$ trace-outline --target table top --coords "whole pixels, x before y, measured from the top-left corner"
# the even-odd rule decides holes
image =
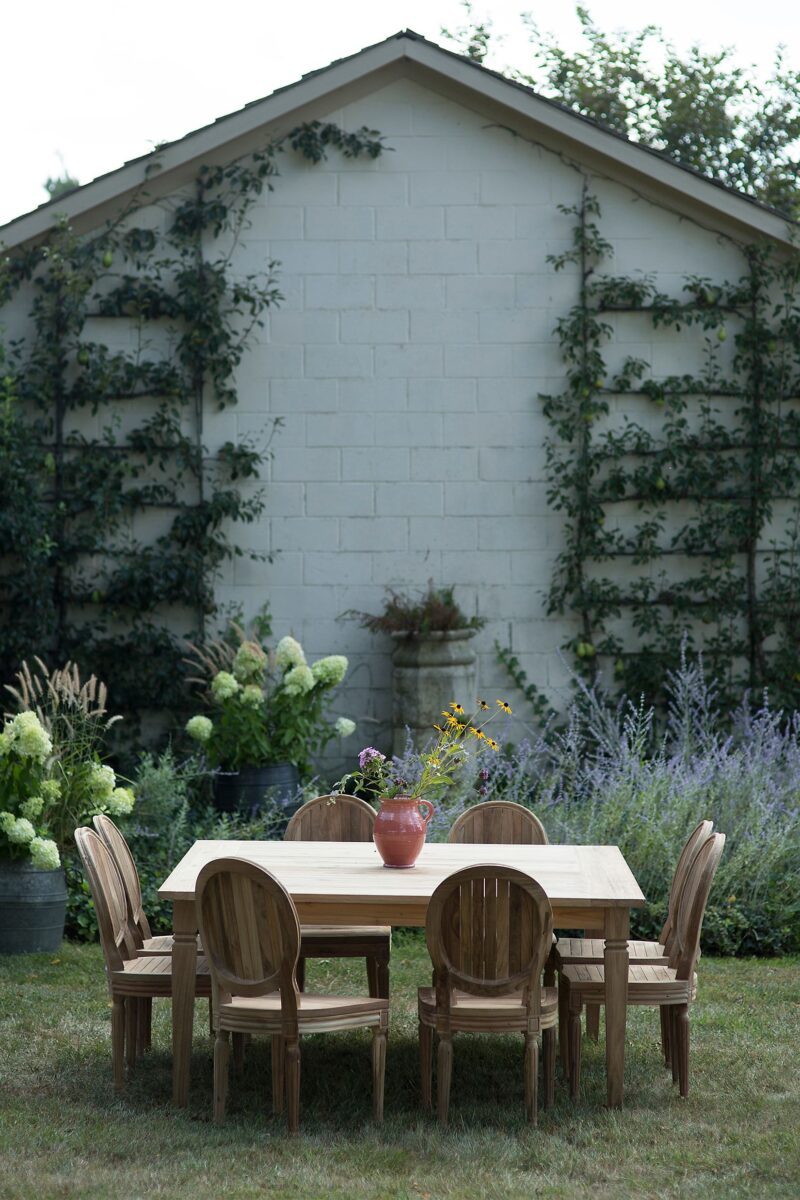
[[[528,873],[541,884],[552,904],[561,907],[641,907],[646,901],[618,846],[545,845],[538,846],[426,843],[413,869],[385,868],[372,842],[196,841],[159,889],[159,897],[176,901],[192,900],[198,874],[204,865],[215,858],[240,857],[269,869],[286,888],[296,903],[319,904],[346,901],[350,905],[398,904],[418,906],[427,900],[442,880],[457,869],[482,863],[506,865]]]

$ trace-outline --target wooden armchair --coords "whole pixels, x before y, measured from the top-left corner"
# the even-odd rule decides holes
[[[389,997],[389,968],[391,945],[391,928],[386,926],[324,926],[302,925],[300,955],[297,967],[297,977],[300,990],[305,986],[305,958],[365,957],[366,961],[369,995]],[[375,810],[363,800],[349,795],[338,794],[319,796],[305,803],[292,817],[285,832],[284,840],[307,841],[372,842],[375,819]]]
[[[669,1022],[673,1079],[678,1081],[682,1098],[688,1094],[689,1034],[688,1009],[696,994],[695,970],[699,956],[700,934],[707,901],[725,843],[724,834],[714,833],[702,845],[689,870],[678,902],[668,965],[652,964],[630,964],[628,975],[627,1001],[629,1005],[657,1006],[666,1011]],[[586,963],[563,967],[561,975],[567,989],[569,1071],[571,1095],[577,1098],[580,1082],[581,1038],[580,1014],[584,1005],[605,1003],[604,969],[602,965]]]
[[[141,955],[134,943],[128,917],[128,903],[122,879],[110,853],[98,835],[91,829],[81,827],[75,830],[75,841],[94,901],[106,967],[107,982],[112,1002],[112,1055],[114,1086],[117,1091],[123,1088],[125,1062],[132,1069],[138,1056],[149,1042],[149,1023],[150,1003],[154,997],[170,997],[172,992],[172,960],[170,955]],[[205,958],[198,957],[195,986],[196,994],[211,997],[211,982]]]
[[[467,808],[455,821],[449,832],[448,841],[452,843],[490,843],[547,845],[549,840],[541,822],[534,813],[522,805],[507,801],[486,801]]]
[[[452,1040],[454,1032],[519,1032],[525,1037],[524,1066],[526,1113],[532,1124],[537,1122],[538,1034],[542,1033],[546,1106],[552,1103],[554,1088],[554,1032],[557,1019],[557,995],[554,988],[541,987],[540,977],[552,940],[552,909],[542,887],[521,871],[501,866],[480,865],[453,873],[436,888],[428,907],[425,936],[433,965],[434,987],[418,989],[419,1032],[423,1106],[431,1107],[433,1031],[438,1034],[437,1073],[437,1103],[439,1122],[447,1125],[452,1071]]]
[[[295,973],[302,939],[296,909],[287,891],[268,871],[240,858],[217,859],[203,867],[196,884],[198,923],[210,965],[213,988],[213,1009],[216,1034],[214,1053],[214,1121],[223,1122],[227,1090],[230,1034],[266,1034],[272,1037],[272,1092],[274,1112],[283,1111],[285,1089],[290,1134],[299,1129],[300,1039],[301,1034],[365,1027],[373,1029],[372,1069],[374,1118],[382,1121],[388,1010],[387,998],[325,996],[302,993],[297,988]]]

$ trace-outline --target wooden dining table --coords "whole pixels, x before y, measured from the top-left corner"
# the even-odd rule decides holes
[[[467,844],[427,843],[413,869],[386,869],[371,842],[196,841],[159,889],[159,897],[173,901],[172,1036],[174,1105],[183,1106],[188,1102],[198,924],[195,891],[197,877],[205,864],[220,857],[240,857],[266,868],[284,885],[295,903],[301,923],[317,925],[357,924],[424,927],[429,899],[440,882],[453,871],[479,864],[500,864],[519,869],[534,877],[544,889],[553,908],[554,928],[592,930],[604,935],[607,1095],[609,1107],[622,1105],[627,997],[628,947],[630,909],[645,904],[643,894],[617,846]]]

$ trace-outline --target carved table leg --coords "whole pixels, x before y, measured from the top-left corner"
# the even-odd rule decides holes
[[[623,908],[610,908],[606,911],[604,956],[607,1089],[607,1099],[609,1107],[621,1107],[623,1102],[624,1080],[624,1056],[627,1003],[627,983],[629,958],[627,944],[630,924],[629,911]]]
[[[172,958],[172,1039],[173,1061],[173,1103],[178,1106],[186,1106],[188,1102],[190,1063],[194,1009],[195,978],[197,961],[197,923],[194,901],[175,900],[173,906],[173,920],[174,938]]]

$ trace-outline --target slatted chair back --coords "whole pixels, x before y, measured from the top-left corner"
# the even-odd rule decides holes
[[[196,887],[198,923],[212,978],[213,1008],[227,1002],[232,995],[255,997],[280,991],[284,1037],[297,1032],[297,991],[295,972],[300,946],[300,928],[295,907],[286,889],[270,872],[244,859],[229,857],[211,861],[201,870]]]
[[[125,888],[114,859],[96,832],[86,827],[80,827],[75,830],[75,841],[90,888],[97,918],[101,944],[109,972],[123,971],[126,960],[137,957],[128,922],[128,909]]]
[[[713,831],[713,823],[709,820],[702,820],[693,831],[683,848],[676,867],[671,886],[668,907],[668,914],[658,939],[670,951],[672,943],[672,933],[680,895],[696,856]]]
[[[675,936],[669,965],[676,969],[678,978],[688,980],[692,979],[699,958],[701,929],[708,899],[725,844],[725,834],[713,833],[701,847],[688,873],[680,898],[675,926]]]
[[[458,989],[475,996],[497,997],[518,991],[532,1021],[538,1019],[541,1008],[540,975],[552,941],[552,909],[544,890],[533,878],[516,869],[488,864],[463,869],[452,874],[438,886],[431,897],[426,920],[426,939],[434,970],[436,1001],[443,1023],[440,1028],[447,1030],[452,1002],[452,989]]]
[[[284,836],[284,840],[310,841],[345,841],[372,842],[376,811],[367,803],[357,797],[341,794],[329,794],[316,797],[303,804],[291,818]]]
[[[488,801],[469,807],[457,818],[449,832],[448,841],[452,843],[490,843],[546,845],[548,841],[546,832],[540,820],[528,809],[522,805],[507,801]]]
[[[126,894],[128,913],[135,944],[140,947],[152,936],[150,926],[143,909],[141,887],[138,872],[128,844],[122,833],[110,818],[104,814],[94,815],[93,826],[113,858],[122,879]]]

